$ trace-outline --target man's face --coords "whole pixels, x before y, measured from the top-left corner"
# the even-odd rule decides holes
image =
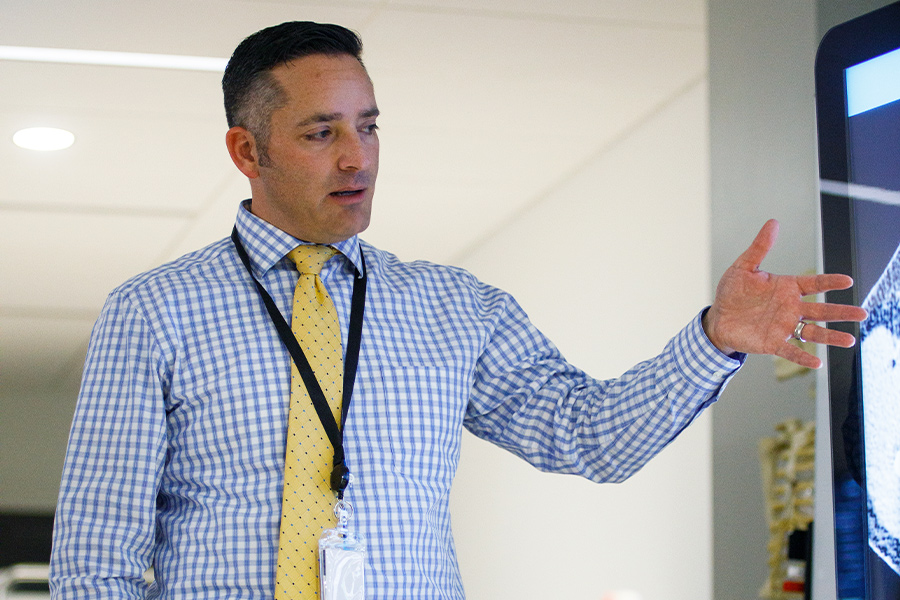
[[[266,157],[259,161],[259,176],[251,181],[253,195],[251,209],[253,213],[281,229],[304,241],[327,244],[344,240],[368,228],[379,157],[379,142],[375,124],[378,113],[372,83],[359,61],[348,55],[317,55],[301,58],[273,69],[272,74],[284,91],[288,101],[272,113],[269,124],[270,132]]]

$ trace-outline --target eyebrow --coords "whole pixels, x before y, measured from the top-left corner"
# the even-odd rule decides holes
[[[296,127],[303,127],[318,123],[323,123],[336,121],[345,118],[343,113],[336,112],[334,113],[317,113],[298,123]],[[380,116],[380,111],[376,106],[359,113],[359,118],[370,118]]]

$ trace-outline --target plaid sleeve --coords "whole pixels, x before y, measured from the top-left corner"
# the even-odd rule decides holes
[[[146,593],[143,574],[149,566],[154,543],[156,498],[165,455],[165,416],[161,378],[161,353],[144,319],[122,294],[113,293],[108,300],[93,331],[65,462],[55,523],[51,567],[51,587],[54,598],[142,598]]]
[[[660,451],[717,398],[744,359],[724,356],[707,339],[701,325],[702,312],[669,342],[661,354],[632,368],[617,379],[598,381],[565,361],[556,348],[530,323],[522,310],[511,298],[506,298],[496,312],[496,326],[476,368],[473,390],[465,422],[467,428],[476,435],[504,447],[542,470],[580,475],[597,482],[619,482],[629,477]]]

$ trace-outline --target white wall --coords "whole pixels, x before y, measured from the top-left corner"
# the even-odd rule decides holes
[[[510,291],[570,360],[599,378],[614,377],[642,359],[654,354],[707,303],[709,283],[707,108],[706,80],[698,79],[612,147],[598,153],[586,167],[464,259],[461,263],[482,279]],[[710,422],[705,416],[642,471],[622,485],[597,485],[573,477],[542,474],[510,455],[467,434],[453,497],[454,528],[467,594],[474,599],[601,599],[608,590],[635,589],[647,600],[702,600],[711,598],[711,527]]]

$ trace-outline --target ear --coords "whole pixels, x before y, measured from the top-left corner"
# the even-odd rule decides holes
[[[259,175],[259,159],[256,141],[252,133],[248,130],[242,127],[235,126],[228,130],[226,134],[226,145],[232,160],[238,169],[246,176],[251,179],[256,179]]]

